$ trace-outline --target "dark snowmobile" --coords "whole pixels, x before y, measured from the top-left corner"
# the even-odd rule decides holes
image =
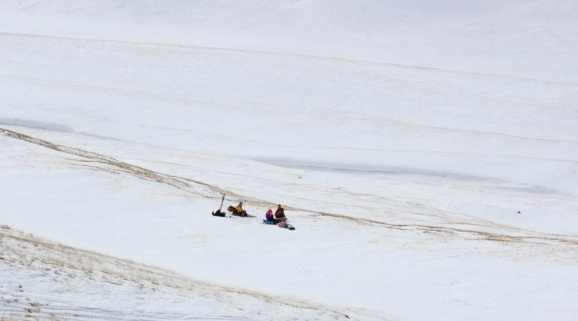
[[[226,195],[223,195],[220,207],[219,208],[217,211],[213,212],[212,213],[213,216],[225,217],[226,215],[226,213],[221,211],[223,204],[225,196]]]

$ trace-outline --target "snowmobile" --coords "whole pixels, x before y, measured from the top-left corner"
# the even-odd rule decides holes
[[[246,217],[253,217],[255,216],[249,214],[244,210],[243,210],[239,212],[235,207],[231,205],[232,206],[228,206],[227,211],[231,213],[231,216]],[[223,202],[224,202],[225,195],[223,195],[222,199],[221,204],[218,210],[212,213],[213,216],[224,217],[226,217],[226,212],[222,211]],[[244,203],[240,202],[239,204],[240,206]]]

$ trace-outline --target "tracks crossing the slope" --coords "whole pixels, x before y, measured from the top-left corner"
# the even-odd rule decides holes
[[[291,206],[286,206],[287,210],[298,211],[317,216],[330,218],[367,225],[382,227],[394,230],[422,233],[439,234],[450,237],[505,243],[511,243],[546,246],[552,247],[563,246],[567,247],[578,256],[578,236],[542,233],[489,222],[483,224],[464,221],[457,221],[450,223],[428,224],[408,224],[392,223],[378,219],[369,219],[361,217],[316,211],[310,209]],[[111,157],[81,149],[57,144],[4,128],[0,128],[0,133],[4,136],[34,144],[56,151],[75,156],[80,157],[78,161],[85,167],[92,169],[128,175],[145,180],[167,185],[182,191],[206,198],[219,199],[223,193],[233,198],[246,200],[257,206],[269,206],[272,202],[268,200],[248,197],[208,183],[188,178],[157,172],[149,169],[124,162]]]
[[[547,83],[568,86],[578,87],[578,83],[561,81],[550,81],[518,76],[505,75],[445,69],[432,67],[411,65],[392,63],[366,61],[334,57],[328,57],[300,54],[260,51],[243,49],[225,48],[177,44],[153,43],[139,42],[122,40],[100,39],[95,39],[48,35],[21,33],[0,32],[0,35],[5,36],[54,39],[69,41],[98,43],[116,45],[127,45],[147,47],[152,49],[157,48],[160,50],[208,50],[216,52],[228,52],[247,53],[278,56],[295,57],[305,59],[340,62],[344,63],[370,65],[399,68],[421,70],[433,72],[455,74],[479,76],[537,82]]]
[[[2,128],[0,128],[0,132],[6,136],[47,148],[56,151],[71,155],[80,157],[79,162],[85,166],[100,170],[116,173],[121,173],[133,176],[142,179],[159,183],[165,184],[184,191],[206,197],[217,197],[213,194],[226,194],[230,195],[234,193],[222,189],[205,183],[189,179],[182,178],[157,172],[121,161],[107,156],[76,148],[56,144],[20,133]],[[200,190],[196,189],[200,187]]]

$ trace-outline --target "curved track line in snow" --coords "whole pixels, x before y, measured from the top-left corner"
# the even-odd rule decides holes
[[[575,247],[578,255],[578,236],[571,235],[553,234],[540,233],[497,224],[488,225],[459,223],[463,228],[440,226],[436,226],[416,224],[394,224],[376,220],[348,217],[350,216],[319,212],[311,212],[321,216],[352,220],[359,223],[382,226],[392,229],[407,231],[415,231],[427,233],[448,233],[456,235],[467,235],[474,236],[474,239],[491,241],[524,243],[540,245],[569,245]],[[504,233],[500,233],[496,231],[492,232],[465,228],[468,224],[473,227],[494,228],[502,228]],[[529,233],[525,235],[507,235],[506,232],[511,232],[515,231]],[[307,211],[301,209],[299,211]]]
[[[145,90],[128,89],[113,87],[95,86],[77,83],[69,81],[49,79],[36,77],[8,75],[0,75],[0,79],[4,79],[12,83],[16,82],[44,88],[57,88],[75,92],[102,93],[117,96],[144,98],[148,100],[182,103],[199,107],[216,106],[228,110],[235,110],[239,107],[232,104],[221,103],[217,101],[198,99],[191,97],[177,97]],[[377,122],[384,123],[388,126],[397,126],[411,129],[412,131],[421,130],[430,132],[458,134],[476,137],[481,136],[503,138],[510,140],[514,144],[521,141],[553,142],[557,143],[570,144],[562,147],[567,149],[578,148],[578,140],[549,138],[529,137],[509,134],[489,131],[465,129],[430,125],[398,120],[391,118],[378,117],[371,119],[371,122]],[[421,152],[423,151],[373,149],[365,148],[358,150],[371,151]],[[351,147],[327,146],[317,146],[321,148],[338,150],[343,149],[358,149]],[[428,153],[451,154],[459,154],[457,153],[438,151],[425,151]],[[526,158],[518,156],[496,155],[494,156],[517,158]],[[355,119],[355,116],[347,115],[342,116],[347,119]],[[544,160],[551,160],[544,158],[532,158],[528,157],[527,159]],[[481,154],[469,153],[468,155],[476,156],[489,154]],[[572,160],[557,160],[553,159],[553,161],[564,161],[577,162]],[[20,126],[16,120],[11,121],[16,126]],[[11,124],[7,120],[6,124]]]
[[[84,85],[68,81],[47,79],[43,78],[23,76],[5,75],[0,75],[0,78],[5,79],[11,82],[18,82],[38,87],[51,88],[58,87],[59,89],[63,89],[75,92],[102,93],[116,96],[135,97],[157,101],[184,103],[189,105],[202,106],[217,106],[232,109],[235,107],[212,101],[189,98],[177,97],[155,93],[145,90],[128,89],[113,87],[96,86]]]
[[[60,145],[2,128],[0,128],[0,132],[9,137],[17,139],[48,148],[53,150],[80,157],[83,159],[80,162],[93,169],[119,173],[125,173],[143,179],[169,185],[178,189],[203,196],[210,197],[212,193],[231,193],[229,192],[205,183],[188,179],[186,180],[172,176],[163,174],[123,162],[110,157],[80,149]],[[188,182],[193,182],[197,185],[203,187],[206,191],[199,192],[193,190]],[[91,166],[90,164],[106,166],[105,167],[95,166]]]
[[[367,225],[378,226],[401,231],[411,231],[421,233],[439,233],[449,236],[477,240],[526,244],[557,247],[562,246],[570,246],[569,250],[578,254],[578,236],[544,233],[493,223],[481,224],[479,220],[475,222],[465,221],[453,221],[431,225],[414,223],[410,224],[389,223],[384,221],[317,211],[298,207],[286,206],[286,210],[298,211],[324,217],[328,217]],[[0,127],[0,132],[5,136],[27,142],[57,151],[76,156],[81,157],[80,163],[93,170],[101,170],[113,173],[122,173],[149,181],[165,184],[186,192],[207,198],[218,199],[224,194],[239,199],[244,199],[256,205],[268,206],[273,202],[251,197],[246,197],[241,194],[217,187],[211,184],[195,180],[157,172],[142,167],[129,164],[110,157],[80,149],[56,144]]]
[[[193,50],[202,50],[221,51],[269,55],[293,57],[316,60],[333,61],[354,64],[359,64],[399,68],[419,70],[457,74],[517,80],[554,84],[578,87],[578,83],[571,82],[553,81],[544,80],[525,77],[484,73],[466,71],[452,70],[430,67],[408,65],[392,63],[385,63],[348,59],[344,58],[285,53],[260,51],[242,49],[224,48],[178,44],[151,43],[121,40],[99,39],[82,38],[74,37],[22,33],[0,32],[0,35],[8,36],[46,38],[74,41],[93,42],[98,43],[119,44],[147,46],[164,50],[168,49]]]

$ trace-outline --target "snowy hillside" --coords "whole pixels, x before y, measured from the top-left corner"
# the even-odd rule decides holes
[[[430,1],[418,0],[313,0],[247,0],[243,1],[209,0],[114,0],[81,2],[72,0],[41,1],[35,0],[3,0],[0,4],[0,27],[7,32],[86,38],[123,40],[171,44],[180,44],[340,58],[364,61],[525,77],[554,81],[577,82],[578,68],[574,62],[578,49],[576,41],[578,6],[575,0],[506,0],[465,1],[445,0]]]
[[[336,0],[214,1],[153,0],[51,1],[0,1],[0,318],[36,318],[51,320],[520,320],[574,320],[578,314],[578,108],[578,6],[574,1],[494,0],[472,3],[453,1]],[[260,223],[265,211],[282,203],[295,232]],[[212,217],[225,193],[225,206],[243,201],[252,218]]]

